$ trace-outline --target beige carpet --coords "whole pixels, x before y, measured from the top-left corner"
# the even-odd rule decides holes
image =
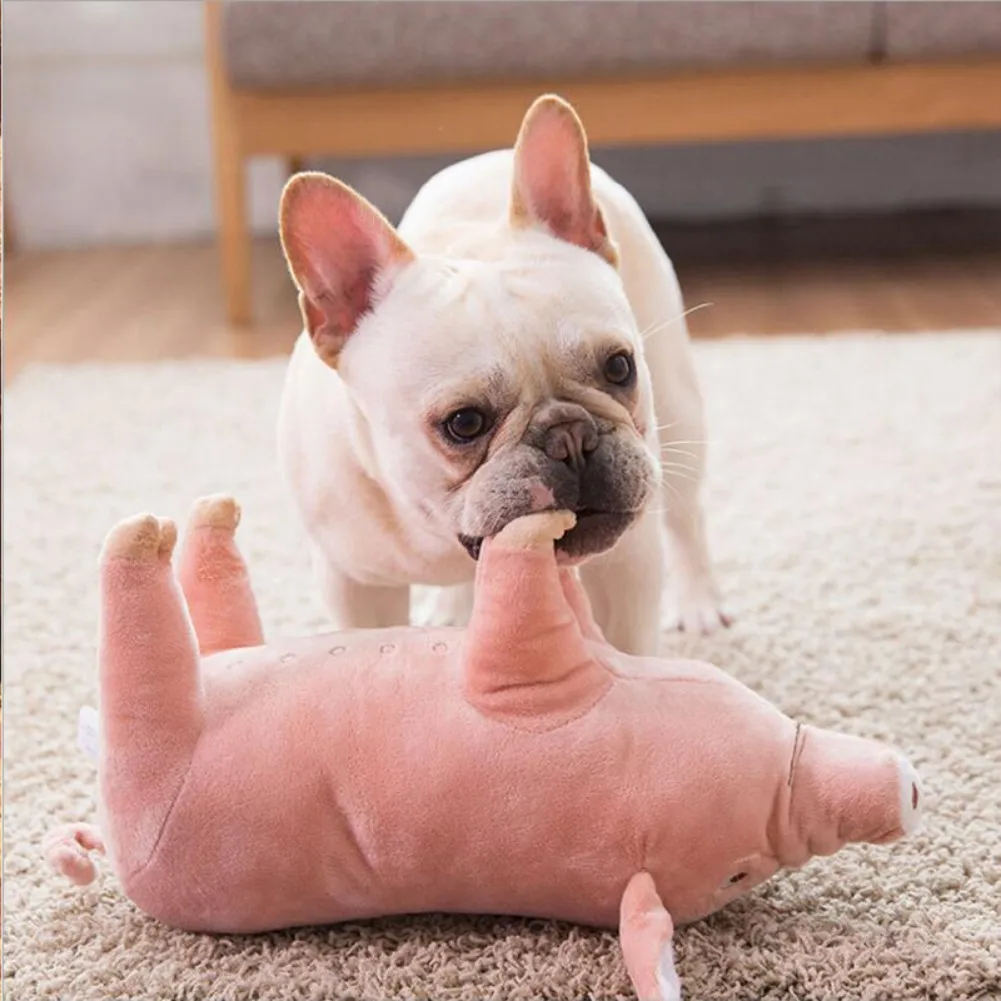
[[[668,636],[667,647],[713,659],[799,718],[899,742],[924,772],[928,816],[921,834],[889,850],[856,848],[778,878],[748,899],[676,936],[680,969],[690,1001],[734,999],[989,999],[1001,991],[1001,331],[943,336],[732,341],[697,345],[697,359],[708,397],[713,445],[707,504],[716,560],[738,626],[711,641]],[[96,888],[78,892],[43,869],[37,846],[49,823],[93,816],[94,766],[75,749],[75,717],[80,704],[94,699],[95,556],[111,522],[143,508],[181,517],[197,493],[230,489],[244,501],[243,536],[269,628],[301,632],[323,625],[300,538],[275,478],[272,431],[282,365],[236,362],[32,370],[17,381],[5,402],[4,669],[6,998],[14,999],[157,999],[606,998],[631,996],[613,934],[512,919],[427,917],[247,938],[214,938],[175,933],[145,918],[123,899],[107,870]]]

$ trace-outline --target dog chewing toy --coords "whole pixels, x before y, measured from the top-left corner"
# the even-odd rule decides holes
[[[175,576],[171,560],[177,531],[171,522],[144,515],[119,524],[107,537],[101,560],[99,756],[101,830],[86,824],[64,825],[50,835],[45,849],[52,865],[80,884],[96,878],[91,851],[106,852],[126,895],[143,911],[179,929],[239,933],[428,911],[522,915],[619,928],[625,963],[640,999],[680,998],[671,942],[674,926],[711,913],[779,871],[854,842],[887,843],[914,829],[921,808],[918,777],[903,756],[878,742],[798,724],[725,673],[700,662],[627,657],[602,640],[574,570],[558,565],[553,542],[574,523],[571,514],[547,511],[516,520],[482,546],[471,622],[467,629],[399,628],[338,633],[265,643],[248,575],[233,538],[240,512],[231,498],[214,497],[195,505]]]

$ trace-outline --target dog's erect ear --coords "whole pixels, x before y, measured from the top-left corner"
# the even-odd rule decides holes
[[[515,148],[511,219],[513,225],[522,227],[543,224],[555,237],[599,254],[613,265],[617,265],[617,255],[613,242],[609,239],[604,219],[592,193],[589,152],[585,131],[574,109],[559,97],[548,95],[537,99],[524,117]]]
[[[320,357],[335,368],[341,350],[363,316],[374,308],[376,298],[395,270],[414,259],[414,255],[383,215],[360,195],[342,183],[322,173],[308,172],[295,175],[284,188],[280,206],[280,235],[285,256],[298,289],[304,324]]]

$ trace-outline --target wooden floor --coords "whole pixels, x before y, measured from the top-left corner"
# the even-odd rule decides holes
[[[903,238],[897,226],[888,240],[869,224],[865,240],[843,237],[786,227],[722,241],[703,230],[661,228],[662,238],[674,257],[688,306],[713,303],[689,316],[693,336],[717,337],[735,334],[823,334],[837,331],[871,329],[893,332],[1001,326],[1001,240],[992,243],[992,229],[972,240],[923,243],[919,234]],[[276,240],[261,240],[254,249],[256,324],[248,329],[233,329],[224,321],[215,250],[210,244],[11,254],[5,263],[4,316],[5,382],[34,362],[128,361],[197,356],[256,357],[287,353],[299,330],[298,309]]]

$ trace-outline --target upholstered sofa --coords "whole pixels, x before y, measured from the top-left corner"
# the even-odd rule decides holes
[[[244,177],[247,157],[281,154],[293,170],[305,155],[389,155],[431,152],[463,153],[508,144],[529,101],[543,90],[557,90],[579,106],[594,144],[647,145],[681,142],[884,134],[1001,127],[1001,4],[974,2],[868,2],[864,0],[800,3],[760,0],[645,0],[477,0],[322,2],[314,0],[211,0],[207,5],[207,50],[211,83],[220,241],[228,315],[235,324],[251,318],[250,249]]]

